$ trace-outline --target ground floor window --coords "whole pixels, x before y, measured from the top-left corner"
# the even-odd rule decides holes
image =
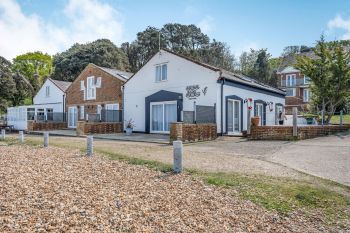
[[[305,102],[309,102],[310,100],[310,90],[308,89],[304,89],[303,92],[303,101]]]
[[[258,115],[260,119],[259,120],[259,125],[263,125],[263,109],[264,105],[259,103],[256,104],[257,112],[257,117]]]
[[[170,101],[168,102],[161,102],[151,103],[150,110],[151,108],[150,114],[151,114],[150,118],[151,132],[156,133],[169,133],[170,131],[170,123],[178,121],[177,120],[177,102],[175,101]]]

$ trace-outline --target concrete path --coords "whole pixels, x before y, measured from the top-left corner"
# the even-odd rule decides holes
[[[350,130],[348,132],[336,135],[311,139],[288,144],[271,155],[266,157],[266,159],[306,173],[331,180],[350,186]]]

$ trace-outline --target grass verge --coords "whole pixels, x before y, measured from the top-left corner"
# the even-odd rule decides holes
[[[236,190],[241,198],[251,201],[269,210],[275,210],[281,214],[287,214],[291,212],[301,210],[307,215],[311,215],[316,214],[325,221],[327,225],[342,227],[344,228],[350,225],[349,221],[350,217],[350,195],[346,196],[319,185],[326,184],[330,186],[339,186],[345,191],[350,193],[350,187],[326,180],[315,178],[318,182],[314,183],[305,181],[295,180],[288,178],[280,178],[258,175],[248,175],[232,173],[216,173],[199,171],[194,169],[184,169],[188,174],[201,179],[210,184]],[[95,148],[95,152],[112,160],[116,160],[126,162],[130,164],[141,165],[145,166],[151,169],[163,172],[172,172],[172,165],[157,161],[138,158],[117,153],[107,149]],[[68,145],[62,142],[51,142],[51,145],[59,147],[80,149],[84,154],[85,150],[80,144]],[[43,144],[38,138],[27,138],[25,143],[34,146]],[[8,144],[15,144],[16,140],[7,139]]]

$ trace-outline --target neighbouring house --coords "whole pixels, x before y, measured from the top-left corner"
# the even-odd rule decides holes
[[[122,122],[122,116],[121,112],[123,104],[122,93],[122,87],[124,84],[132,74],[128,72],[98,66],[91,63],[87,65],[87,66],[74,81],[70,87],[66,91],[67,98],[66,99],[66,108],[68,115],[68,128],[77,128],[78,122],[85,122],[93,124],[97,124],[99,122]]]
[[[285,103],[285,91],[263,84],[245,76],[236,74],[202,63],[193,60],[187,57],[165,50],[160,50],[136,73],[124,84],[124,120],[132,119],[135,125],[134,131],[150,133],[170,133],[170,122],[201,123],[215,123],[217,133],[228,134],[240,134],[247,129],[247,122],[250,122],[250,117],[254,115],[260,116],[260,125],[276,125],[279,112],[283,110]]]
[[[279,88],[286,91],[286,106],[285,106],[287,113],[291,113],[293,107],[297,107],[299,111],[307,111],[310,100],[311,95],[310,84],[310,78],[301,73],[301,72],[290,65],[277,73],[278,79]]]
[[[47,122],[65,122],[65,92],[71,84],[71,82],[60,81],[48,78],[44,83],[38,92],[33,99],[33,104],[31,105],[10,107],[7,110],[7,125],[13,125],[15,130],[27,130],[28,125],[28,121]]]

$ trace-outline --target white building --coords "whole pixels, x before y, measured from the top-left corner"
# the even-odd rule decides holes
[[[277,115],[285,104],[285,91],[263,84],[241,75],[237,75],[215,67],[204,64],[166,50],[162,50],[156,54],[135,74],[124,85],[124,117],[125,121],[132,119],[135,125],[134,131],[150,133],[169,133],[169,123],[176,121],[187,121],[192,112],[195,120],[199,117],[197,106],[207,106],[208,112],[212,111],[214,121],[217,125],[217,132],[225,134],[240,134],[247,129],[248,115],[248,108],[252,115],[261,115],[261,125],[273,125],[277,123]]]
[[[21,130],[27,130],[27,120],[57,121],[61,121],[65,120],[65,92],[72,82],[68,82],[55,80],[48,78],[33,99],[33,105],[10,107],[7,110],[7,119],[8,125],[13,125],[14,129]]]

